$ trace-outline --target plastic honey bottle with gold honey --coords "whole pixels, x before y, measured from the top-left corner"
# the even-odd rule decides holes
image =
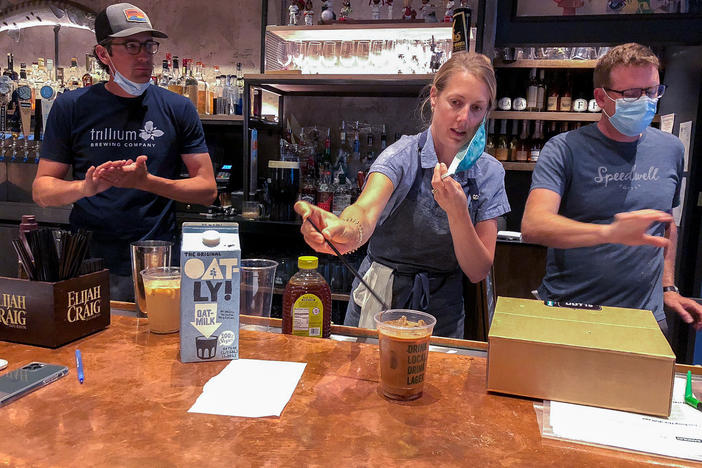
[[[300,336],[320,337],[329,338],[331,331],[331,291],[329,286],[322,275],[317,272],[318,258],[314,256],[302,256],[298,258],[299,271],[290,279],[286,286],[283,299],[282,328],[282,333]]]

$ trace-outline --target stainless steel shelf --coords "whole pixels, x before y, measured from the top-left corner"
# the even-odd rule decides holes
[[[372,96],[396,96],[417,97],[424,87],[431,82],[433,75],[374,74],[362,75],[337,74],[333,75],[304,75],[297,73],[284,74],[280,73],[258,74],[245,75],[244,79],[251,86],[258,87],[280,95]]]

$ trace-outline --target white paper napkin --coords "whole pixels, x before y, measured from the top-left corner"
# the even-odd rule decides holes
[[[202,393],[188,412],[245,417],[256,417],[279,416],[290,399],[305,369],[306,363],[259,360],[239,359],[232,361],[217,375],[212,378],[204,385]]]

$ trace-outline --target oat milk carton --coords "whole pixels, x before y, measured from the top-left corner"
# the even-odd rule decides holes
[[[191,362],[238,359],[239,323],[240,266],[241,254],[237,223],[207,223],[185,222],[182,229],[181,264],[181,306],[180,357],[182,362]]]

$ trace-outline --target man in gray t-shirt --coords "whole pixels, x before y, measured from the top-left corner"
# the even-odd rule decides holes
[[[664,303],[697,329],[702,329],[702,306],[680,295],[674,285],[674,270],[677,235],[671,214],[672,208],[678,205],[683,168],[683,146],[676,137],[649,127],[656,110],[656,103],[666,89],[659,82],[658,59],[649,49],[638,44],[627,44],[613,48],[599,60],[594,73],[595,97],[603,112],[600,122],[554,137],[544,146],[535,169],[522,223],[522,234],[526,241],[548,245],[546,274],[538,291],[542,299],[575,301],[603,305],[651,310],[665,333],[668,329],[663,308]]]

